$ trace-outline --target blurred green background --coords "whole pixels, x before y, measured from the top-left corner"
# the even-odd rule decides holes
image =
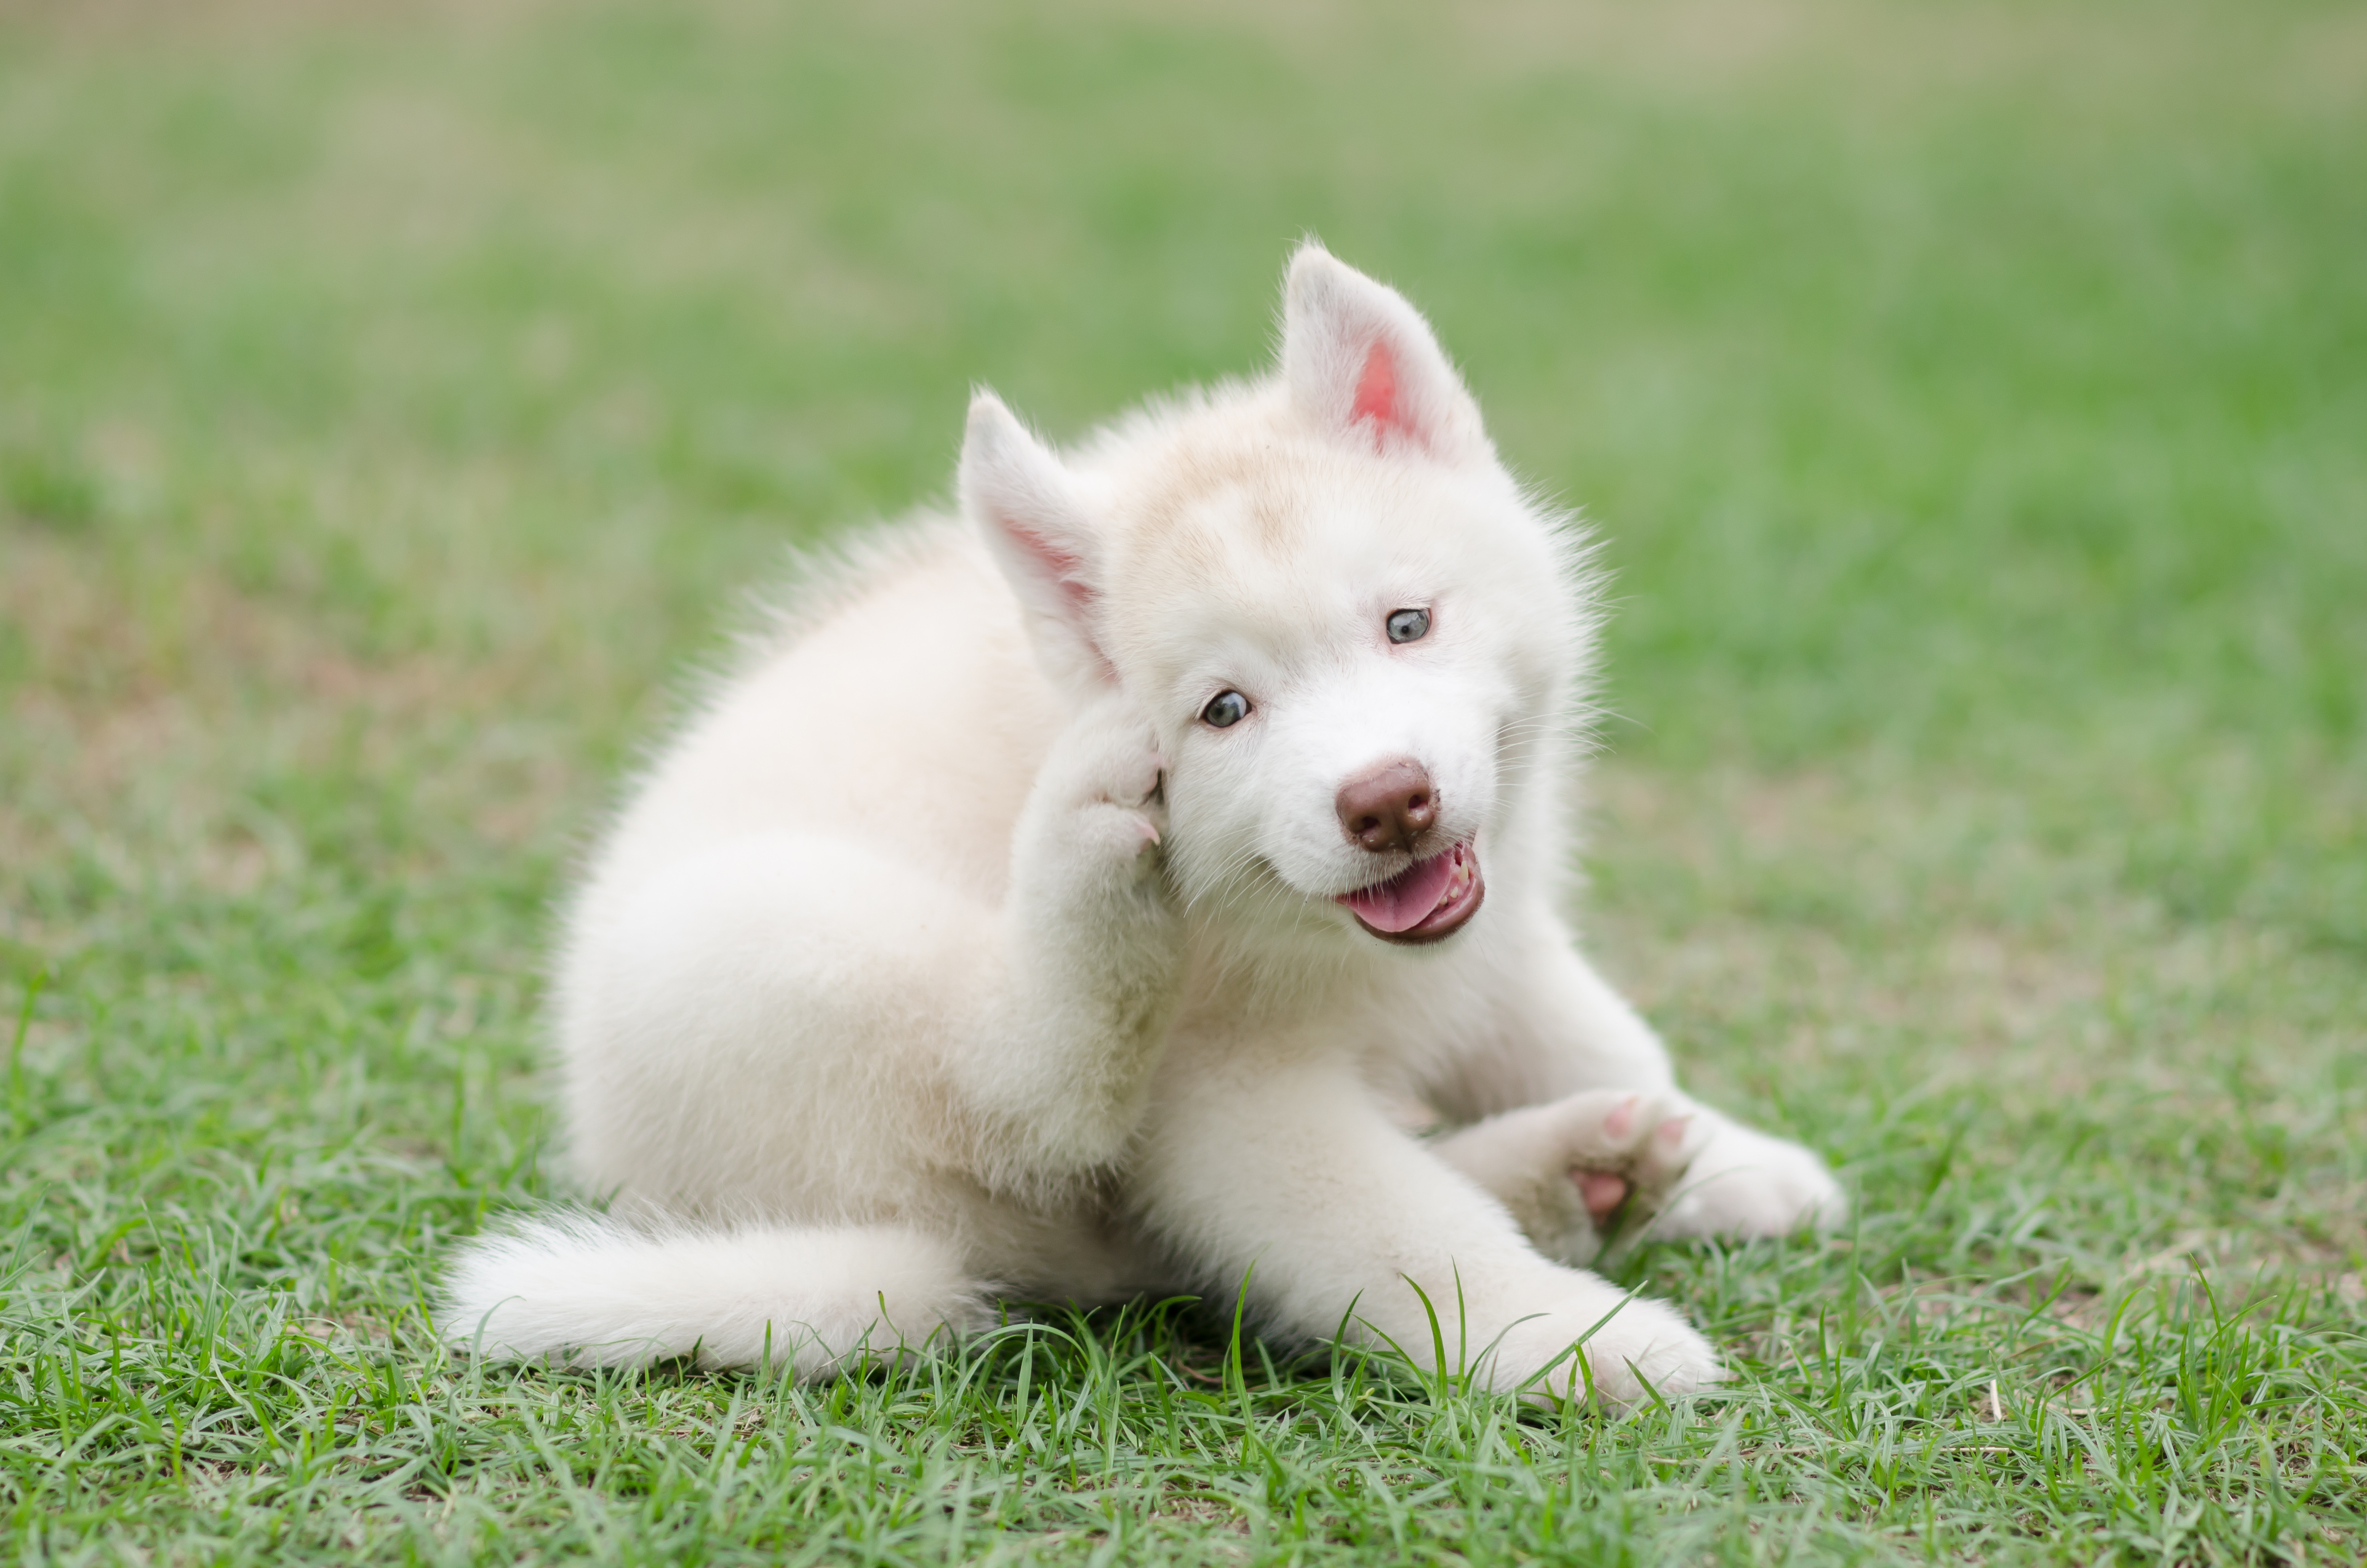
[[[1282,260],[1309,232],[1430,312],[1517,470],[1593,520],[1617,578],[1587,926],[1705,1088],[1833,1152],[1907,1266],[1995,1282],[2063,1264],[2091,1295],[2165,1255],[2317,1281],[2354,1313],[2367,1250],[2367,10],[2342,4],[1911,3],[1339,5],[248,4],[0,8],[0,944],[17,1040],[0,1221],[67,1283],[12,1297],[16,1333],[137,1332],[158,1292],[230,1290],[225,1344],[284,1309],[412,1332],[440,1236],[542,1193],[531,1017],[547,903],[619,775],[791,545],[944,497],[968,386],[985,381],[1059,437],[1175,383],[1255,371],[1269,355]],[[1692,1309],[1739,1335],[1761,1306],[1695,1279]]]
[[[75,9],[8,26],[0,111],[0,432],[12,559],[4,672],[22,703],[106,704],[140,687],[238,703],[321,659],[449,661],[482,714],[562,714],[612,748],[621,706],[710,634],[718,598],[774,571],[778,545],[943,494],[961,396],[987,380],[1056,433],[1075,433],[1150,390],[1255,369],[1268,351],[1279,258],[1302,232],[1412,292],[1468,369],[1512,461],[1603,528],[1622,588],[1612,636],[1616,753],[1661,765],[1832,770],[1874,758],[2026,803],[2054,850],[2097,858],[2185,917],[2259,916],[2354,952],[2367,943],[2358,764],[2367,638],[2367,192],[2360,153],[2362,23],[2347,6],[1710,6],[1656,8],[403,6]],[[43,604],[60,579],[139,609],[96,635]],[[221,616],[301,624],[276,660],[226,651]],[[7,763],[18,811],[55,772],[20,744]]]

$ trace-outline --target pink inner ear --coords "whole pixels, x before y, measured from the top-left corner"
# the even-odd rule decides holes
[[[1351,423],[1370,417],[1375,423],[1376,439],[1385,431],[1410,432],[1398,406],[1398,381],[1394,355],[1386,342],[1376,340],[1369,350],[1358,381],[1351,414]]]
[[[1085,579],[1082,560],[1071,552],[1060,549],[1040,536],[1006,517],[996,518],[1009,537],[1040,563],[1046,576],[1057,586],[1068,602],[1072,613],[1081,617],[1096,597],[1093,586]]]
[[[999,514],[994,519],[1007,536],[1039,564],[1045,576],[1056,586],[1065,601],[1067,622],[1102,680],[1114,685],[1117,680],[1116,672],[1098,644],[1091,627],[1092,609],[1098,594],[1085,576],[1083,560]]]

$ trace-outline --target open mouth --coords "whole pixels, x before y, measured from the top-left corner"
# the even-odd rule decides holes
[[[1476,914],[1484,897],[1484,884],[1476,853],[1467,841],[1413,864],[1396,876],[1337,897],[1336,902],[1348,908],[1368,931],[1387,941],[1412,945],[1433,943],[1454,934]]]

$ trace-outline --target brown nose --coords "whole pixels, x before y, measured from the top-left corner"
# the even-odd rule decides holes
[[[1367,851],[1377,853],[1393,849],[1410,852],[1418,836],[1435,824],[1437,817],[1435,792],[1427,770],[1410,758],[1399,758],[1380,765],[1343,785],[1335,799],[1338,817],[1349,836]]]

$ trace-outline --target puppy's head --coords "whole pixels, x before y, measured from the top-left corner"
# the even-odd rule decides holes
[[[1039,657],[1055,682],[1078,694],[1116,682],[1158,728],[1169,763],[1170,864],[1194,903],[1329,925],[1351,938],[1421,946],[1451,938],[1481,911],[1492,851],[1560,755],[1589,627],[1569,532],[1532,503],[1497,460],[1477,408],[1421,318],[1402,297],[1308,244],[1294,258],[1286,286],[1282,361],[1272,378],[1138,415],[1065,463],[1032,437],[991,393],[974,402],[961,470],[962,496],[1021,598]]]

